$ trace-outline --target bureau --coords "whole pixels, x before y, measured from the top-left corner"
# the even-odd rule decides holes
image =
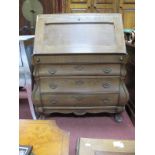
[[[33,63],[34,69],[33,74],[34,80],[34,84],[32,97],[36,112],[40,114],[48,114],[56,112],[61,113],[73,113],[78,115],[82,115],[86,113],[96,113],[103,112],[116,114],[114,118],[118,121],[122,120],[119,114],[123,111],[129,98],[128,92],[124,83],[126,72],[125,65],[127,61],[127,56],[123,34],[122,19],[120,14],[55,14],[51,15],[41,15],[37,16],[35,39],[33,57]]]

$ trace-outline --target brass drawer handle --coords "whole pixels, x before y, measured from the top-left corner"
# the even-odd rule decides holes
[[[49,69],[48,72],[50,75],[54,75],[56,72],[56,70],[54,69]]]
[[[57,85],[55,84],[51,84],[48,86],[52,89],[56,89],[57,87]]]
[[[77,65],[73,67],[75,68],[75,69],[79,71],[83,70],[84,67],[81,65]]]
[[[39,63],[40,62],[40,58],[36,58],[36,62]]]
[[[123,61],[123,57],[121,55],[120,57],[120,61]]]
[[[57,103],[57,100],[53,99],[51,99],[50,102],[50,104],[54,104],[53,105]]]
[[[109,83],[104,83],[102,86],[105,88],[108,88],[112,85]]]
[[[84,99],[84,96],[74,96],[72,97],[78,101],[80,101]]]
[[[111,101],[108,99],[101,99],[102,103],[109,103]]]
[[[76,85],[83,85],[84,83],[85,82],[81,80],[77,80],[76,82],[75,80]]]
[[[104,67],[103,72],[107,74],[111,72],[113,70],[110,68],[105,68]]]

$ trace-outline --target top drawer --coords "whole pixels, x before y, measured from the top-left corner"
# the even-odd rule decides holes
[[[84,64],[64,65],[59,64],[47,65],[41,65],[43,64],[35,66],[34,72],[34,76],[48,76],[61,75],[65,76],[63,75],[114,75],[118,76],[122,75],[123,71],[125,71],[124,67],[123,66],[122,68],[120,64],[90,64],[82,65]]]
[[[84,54],[80,55],[33,55],[33,64],[67,64],[84,63],[126,63],[127,57],[126,55],[115,55],[111,54],[107,55],[102,55],[104,54],[100,55],[99,54],[97,55]]]

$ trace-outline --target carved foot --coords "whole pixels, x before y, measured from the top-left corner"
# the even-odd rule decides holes
[[[117,123],[121,123],[123,120],[122,116],[120,115],[122,114],[115,114],[114,118]]]

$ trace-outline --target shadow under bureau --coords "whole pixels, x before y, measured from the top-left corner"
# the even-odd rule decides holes
[[[36,112],[42,114],[49,114],[54,112],[63,113],[73,113],[78,115],[82,115],[86,113],[94,113],[105,112],[117,114],[121,113],[124,109],[129,97],[124,81],[126,73],[125,65],[127,61],[127,56],[123,34],[121,14],[63,14],[59,15],[55,14],[56,15],[38,15],[37,20],[33,58],[34,72],[33,70],[34,82],[33,93],[32,97]],[[116,115],[116,120],[121,122],[121,116]]]

